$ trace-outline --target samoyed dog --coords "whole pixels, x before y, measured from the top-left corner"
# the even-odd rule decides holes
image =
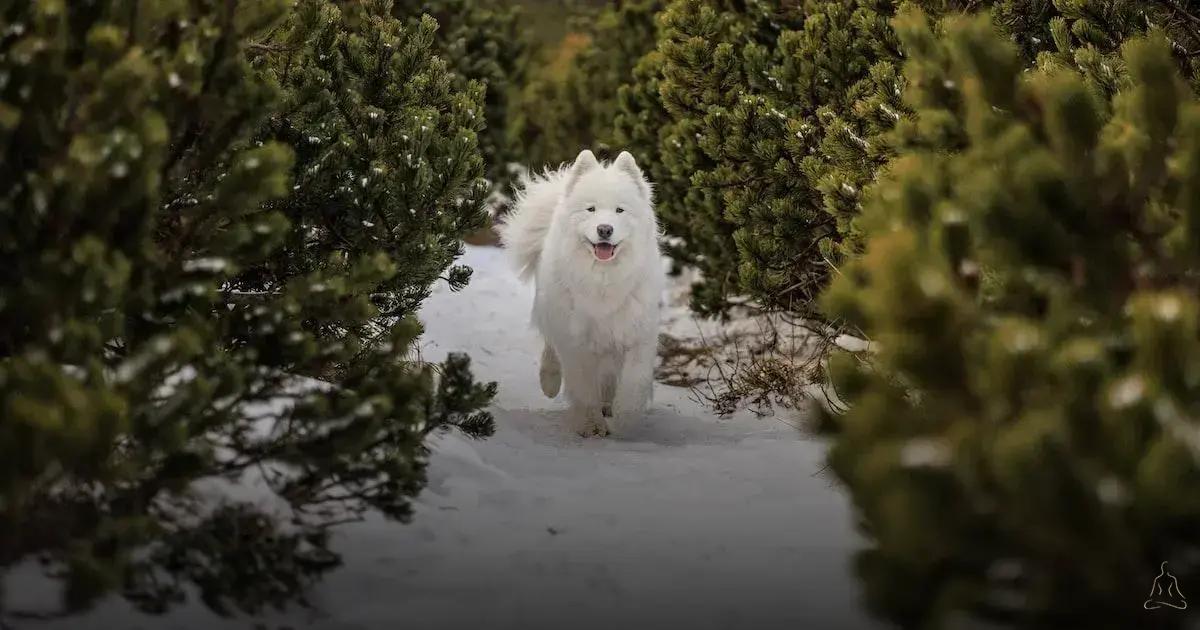
[[[645,408],[651,398],[657,348],[661,293],[665,283],[658,242],[659,228],[653,209],[653,190],[631,154],[623,151],[612,164],[601,164],[591,151],[585,150],[570,165],[527,178],[506,222],[499,228],[501,237],[523,278],[534,277],[536,289],[531,320],[545,341],[539,372],[542,392],[552,398],[564,387],[576,433],[603,436]]]

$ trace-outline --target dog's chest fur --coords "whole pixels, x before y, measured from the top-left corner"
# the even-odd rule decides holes
[[[541,308],[535,308],[535,318],[542,331],[578,346],[601,353],[624,351],[646,342],[647,337],[653,338],[656,334],[658,302],[653,284],[636,271],[637,265],[619,268],[599,269],[582,260],[580,265],[568,265],[555,269],[544,269],[538,280],[538,301]]]

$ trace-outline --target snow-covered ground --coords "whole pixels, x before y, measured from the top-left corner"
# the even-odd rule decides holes
[[[495,247],[470,247],[464,261],[476,269],[471,286],[457,294],[440,288],[424,307],[423,357],[434,361],[453,351],[469,352],[478,378],[499,381],[496,436],[480,442],[449,434],[436,438],[428,487],[418,499],[414,521],[407,526],[373,519],[339,528],[335,542],[346,563],[319,583],[312,596],[315,610],[298,610],[264,620],[267,628],[374,629],[499,629],[728,628],[868,628],[874,625],[861,610],[849,560],[858,543],[848,501],[821,471],[825,446],[781,418],[741,415],[719,420],[694,401],[689,390],[658,385],[652,412],[625,433],[605,439],[583,439],[567,430],[561,416],[566,404],[543,398],[535,381],[540,344],[527,322],[533,289],[518,282]],[[29,627],[204,630],[253,627],[251,619],[220,620],[193,603],[163,618],[132,618],[123,602],[108,601],[88,617]]]

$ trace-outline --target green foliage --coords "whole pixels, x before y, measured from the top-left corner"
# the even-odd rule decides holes
[[[895,151],[894,127],[911,115],[902,101],[901,48],[888,22],[906,4],[937,16],[953,10],[985,8],[1019,47],[1022,59],[1029,64],[1040,54],[1056,55],[1059,43],[1072,49],[1087,44],[1100,53],[1111,53],[1128,37],[1154,24],[1169,33],[1178,61],[1190,79],[1200,50],[1195,18],[1175,2],[1124,0],[909,0],[806,0],[784,3],[760,1],[672,0],[662,9],[656,48],[633,67],[633,82],[620,88],[614,142],[642,156],[659,188],[659,212],[671,239],[666,251],[679,262],[699,268],[703,278],[693,291],[693,307],[702,314],[723,314],[731,303],[747,295],[760,305],[820,318],[813,302],[836,268],[862,251],[859,224],[864,188],[870,186]]]
[[[616,143],[615,134],[619,89],[632,82],[633,67],[641,57],[654,48],[656,33],[654,18],[664,2],[660,0],[628,0],[586,14],[574,22],[575,30],[535,69],[522,91],[513,130],[526,152],[526,164],[534,169],[561,164],[572,159],[584,148],[593,148],[602,157],[609,152],[613,158],[623,147]]]
[[[869,357],[836,356],[832,368],[839,391],[852,405],[844,415],[828,419],[837,432],[829,461],[851,492],[873,545],[858,558],[870,606],[907,627],[946,627],[958,613],[1035,627],[1134,627],[1145,623],[1139,600],[1165,560],[1184,584],[1194,581],[1200,509],[1193,490],[1200,477],[1200,455],[1194,418],[1200,409],[1197,287],[1196,168],[1200,163],[1200,106],[1179,70],[1192,65],[1179,51],[1182,34],[1158,30],[1119,42],[1142,27],[1122,20],[1162,15],[1120,3],[1056,2],[1060,14],[1048,23],[1054,48],[1038,50],[1036,70],[1026,71],[1030,38],[1006,36],[985,17],[954,17],[935,28],[920,12],[906,12],[894,22],[905,54],[905,103],[913,113],[895,130],[898,155],[868,198],[863,216],[864,254],[843,268],[823,299],[830,313],[859,325],[875,344]],[[1081,16],[1085,5],[1117,27],[1106,30]],[[1162,622],[1183,624],[1183,614]]]
[[[703,314],[719,310],[726,287],[736,282],[736,258],[728,253],[735,249],[732,238],[733,228],[719,204],[719,195],[692,184],[692,174],[716,167],[699,145],[701,122],[710,104],[729,107],[737,101],[740,83],[733,45],[746,31],[746,17],[725,9],[717,2],[691,0],[669,2],[659,16],[660,33],[656,50],[639,62],[635,71],[638,84],[621,89],[622,112],[617,122],[621,143],[638,155],[656,186],[656,211],[667,233],[674,237],[666,243],[665,251],[679,263],[694,266],[704,274],[703,282],[693,287],[692,306]]]
[[[181,598],[189,582],[217,612],[281,604],[338,561],[325,548],[327,526],[372,508],[399,520],[409,516],[409,499],[423,485],[424,437],[440,427],[457,426],[476,436],[490,432],[490,417],[479,411],[495,390],[474,382],[461,356],[438,368],[403,360],[419,331],[411,312],[458,252],[457,238],[482,222],[474,111],[482,107],[480,89],[456,90],[443,64],[431,56],[433,25],[406,26],[392,17],[390,1],[374,0],[339,9],[327,0],[112,2],[0,3],[0,179],[9,185],[0,202],[0,255],[8,272],[0,283],[0,567],[9,568],[37,555],[64,581],[64,608],[77,610],[118,589],[143,609],[157,612]],[[196,488],[261,479],[290,518],[281,520],[248,503],[196,501]],[[465,283],[467,272],[450,270],[451,284]]]
[[[433,17],[440,30],[434,40],[434,51],[449,64],[455,89],[465,91],[477,90],[480,83],[485,91],[483,110],[470,115],[481,118],[478,142],[488,178],[498,188],[507,184],[511,176],[510,165],[522,162],[521,147],[511,138],[510,119],[520,114],[513,110],[518,91],[524,83],[528,50],[527,34],[521,25],[521,10],[498,3],[467,0],[395,0],[393,14],[415,25],[423,14]]]
[[[622,90],[622,115],[618,118],[619,140],[646,156],[659,189],[659,213],[669,233],[677,238],[666,249],[676,260],[697,267],[704,277],[693,291],[693,308],[707,314],[723,313],[731,298],[748,293],[763,304],[805,311],[828,270],[829,239],[837,243],[855,211],[861,188],[888,153],[869,139],[892,124],[900,111],[895,73],[875,63],[898,55],[887,21],[893,3],[879,0],[784,3],[730,3],[714,0],[674,0],[660,14],[662,28],[656,52],[642,59],[636,72],[637,84]]]
[[[309,285],[322,283],[311,274],[329,271],[354,294],[370,297],[389,325],[380,329],[378,319],[368,319],[364,327],[322,321],[322,331],[339,336],[349,330],[354,338],[368,343],[386,338],[388,328],[416,311],[433,284],[462,252],[461,236],[486,224],[482,201],[487,192],[477,140],[485,125],[479,111],[484,89],[479,83],[462,84],[434,54],[436,24],[431,17],[406,25],[372,3],[357,3],[340,10],[325,1],[301,1],[286,28],[261,46],[279,51],[259,59],[285,92],[279,115],[273,116],[264,135],[293,146],[296,156],[293,193],[271,207],[283,213],[295,227],[285,245],[268,263],[234,279],[235,285],[261,289],[302,279]],[[466,284],[471,269],[453,266],[446,277],[454,290]]]

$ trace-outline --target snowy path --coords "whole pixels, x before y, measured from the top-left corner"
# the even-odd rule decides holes
[[[561,416],[566,403],[544,399],[537,385],[536,366],[541,344],[527,322],[533,288],[519,283],[504,264],[501,249],[469,248],[465,262],[476,270],[471,285],[462,293],[437,292],[424,308],[426,358],[437,359],[449,351],[468,351],[479,378],[499,381],[496,436],[478,443],[450,435],[441,440],[414,522],[407,530],[373,522],[346,530],[355,543],[346,568],[325,583],[337,628],[365,628],[407,609],[428,628],[770,628],[861,628],[867,621],[856,612],[856,589],[849,572],[853,526],[845,499],[820,474],[824,448],[777,419],[744,417],[719,421],[691,400],[688,390],[657,386],[653,411],[623,436],[586,440],[568,432]]]
[[[864,628],[873,625],[859,609],[849,561],[857,542],[847,501],[820,472],[824,446],[776,419],[750,417],[715,419],[679,388],[657,386],[653,412],[624,435],[586,440],[566,431],[561,418],[564,402],[543,399],[536,382],[536,363],[541,345],[527,323],[532,290],[510,274],[497,248],[472,247],[463,261],[476,269],[470,288],[455,295],[441,288],[424,307],[424,357],[435,361],[451,351],[469,352],[479,378],[499,381],[501,388],[495,407],[498,431],[491,439],[476,442],[450,434],[437,439],[428,488],[419,498],[414,523],[404,526],[375,519],[341,528],[335,542],[346,563],[318,585],[312,600],[319,610],[291,612],[269,620],[266,627],[350,629],[457,629],[726,628]],[[119,602],[103,606],[87,621],[53,626],[65,628],[249,628],[249,620],[220,621],[193,605],[162,619],[130,621]]]

